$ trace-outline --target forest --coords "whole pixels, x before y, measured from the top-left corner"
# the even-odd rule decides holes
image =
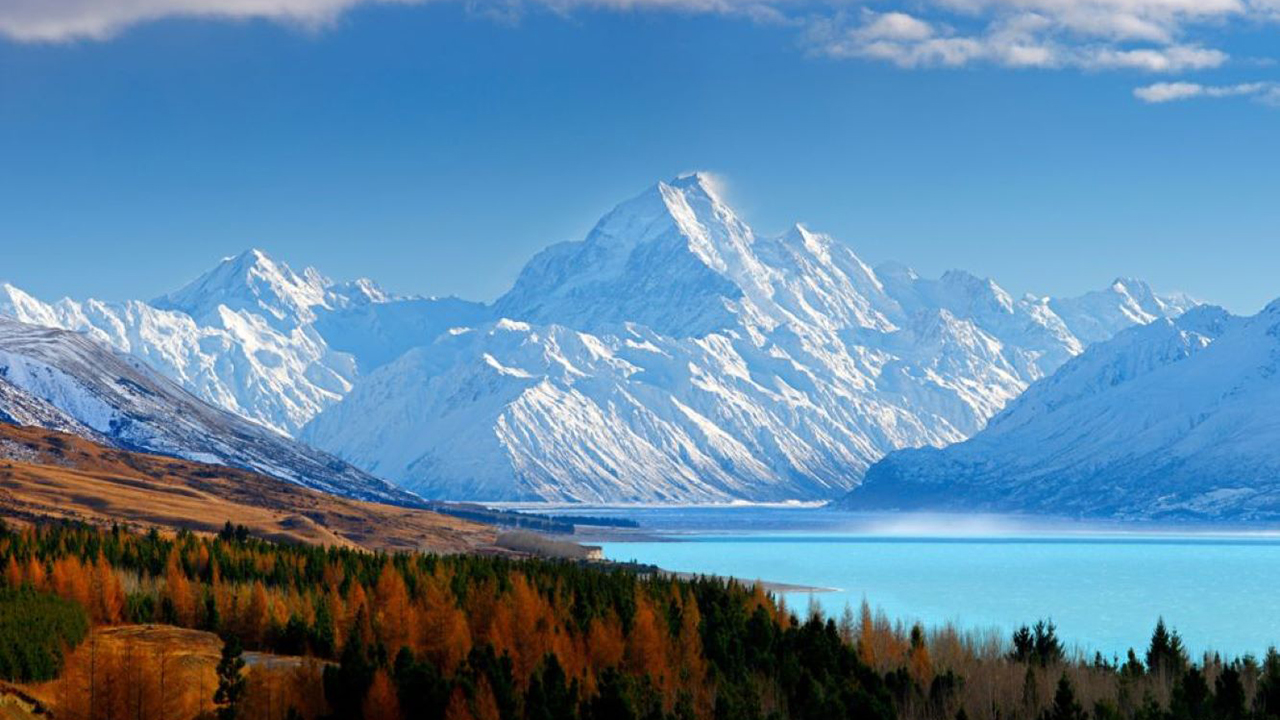
[[[798,612],[758,587],[710,578],[683,580],[603,564],[479,555],[390,554],[262,541],[231,525],[218,535],[144,533],[58,521],[0,530],[0,677],[19,683],[43,682],[57,719],[205,717],[261,719],[622,720],[746,719],[975,720],[1265,720],[1280,717],[1280,655],[1273,649],[1258,658],[1189,657],[1177,633],[1158,621],[1149,646],[1120,658],[1088,657],[1065,649],[1052,622],[1035,622],[1006,637],[996,633],[902,625],[866,606],[829,619],[813,608]],[[130,641],[132,629],[150,625],[172,626],[173,645],[216,634],[219,647],[204,650],[217,672],[192,671],[193,663]]]

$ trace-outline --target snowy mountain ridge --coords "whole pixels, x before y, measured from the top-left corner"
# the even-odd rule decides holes
[[[1032,297],[1016,300],[992,281],[957,271],[929,281],[898,265],[873,270],[842,243],[798,225],[779,237],[760,237],[728,207],[704,178],[696,175],[658,184],[607,214],[583,241],[553,245],[530,260],[508,293],[495,302],[491,321],[452,331],[376,370],[304,428],[301,438],[428,497],[606,502],[663,502],[832,498],[855,485],[868,465],[896,448],[954,443],[973,434],[1032,382],[1046,376],[1087,345],[1071,328],[1098,333],[1180,314],[1191,302],[1157,295],[1143,283],[1120,281],[1102,292],[1064,302]]]
[[[1073,515],[1176,519],[1273,520],[1280,517],[1280,421],[1274,411],[1280,401],[1280,299],[1254,317],[1238,318],[1219,308],[1199,307],[1174,320],[1163,319],[1124,331],[1108,341],[1095,344],[1048,379],[1035,384],[971,440],[947,448],[906,450],[890,455],[869,469],[865,483],[840,503],[849,508],[1015,511]]]
[[[8,283],[0,284],[0,315],[23,322],[81,332],[117,350],[135,356],[203,400],[286,435],[294,435],[304,423],[349,392],[363,365],[386,360],[435,335],[416,338],[413,331],[425,321],[399,319],[403,315],[470,317],[476,304],[454,300],[391,296],[366,279],[337,284],[310,267],[299,274],[257,249],[224,259],[219,265],[179,290],[148,303],[137,301],[116,302],[63,300],[46,304]],[[396,332],[381,331],[388,323]]]
[[[869,267],[845,244],[800,225],[777,237],[758,236],[717,193],[706,177],[696,174],[655,185],[607,213],[583,241],[554,244],[531,259],[508,292],[490,306],[451,298],[394,297],[367,280],[338,284],[311,268],[298,272],[255,249],[230,258],[182,288],[147,303],[62,300],[48,305],[9,285],[0,285],[0,316],[81,332],[145,363],[201,399],[283,434],[292,435],[424,495],[460,499],[538,499],[606,502],[827,499],[851,489],[874,461],[899,448],[946,445],[970,437],[1024,390],[1094,343],[1125,328],[1176,316],[1195,303],[1183,297],[1158,295],[1141,281],[1125,280],[1078,298],[1013,297],[993,281],[955,270],[929,280],[898,264]]]
[[[417,503],[410,495],[339,460],[200,401],[135,358],[118,353],[84,334],[22,323],[0,317],[0,420],[70,432],[115,447],[174,456],[201,462],[240,467],[343,496],[400,503]]]

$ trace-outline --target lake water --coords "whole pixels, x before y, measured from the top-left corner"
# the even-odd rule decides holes
[[[972,517],[860,516],[804,507],[583,510],[585,514],[617,514],[637,519],[648,533],[644,542],[604,542],[606,558],[656,564],[665,569],[830,588],[835,592],[787,594],[787,602],[802,613],[812,595],[832,615],[865,599],[895,618],[935,625],[951,621],[965,628],[997,628],[1005,633],[1022,623],[1051,617],[1068,643],[1085,651],[1121,655],[1131,646],[1142,651],[1159,616],[1177,629],[1195,654],[1210,649],[1233,655],[1262,652],[1280,642],[1280,536],[1266,532],[1161,530],[1123,526],[1046,525],[1038,521]]]

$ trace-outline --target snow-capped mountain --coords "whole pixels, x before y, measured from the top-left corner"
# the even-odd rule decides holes
[[[1225,519],[1280,519],[1280,343],[1280,299],[1256,316],[1239,319],[1218,308],[1200,307],[1174,320],[1160,319],[1094,345],[1045,380],[1035,384],[971,440],[942,449],[905,450],[889,456],[871,468],[864,483],[841,502],[851,508],[992,510],[1094,516]]]
[[[426,496],[492,500],[649,501],[814,499],[835,497],[857,484],[868,465],[898,448],[943,445],[968,438],[1021,392],[1112,330],[1178,315],[1191,304],[1186,298],[1157,296],[1143,283],[1127,280],[1080,299],[1014,298],[993,282],[958,271],[930,281],[899,265],[869,268],[847,246],[798,225],[780,237],[760,237],[727,206],[702,175],[660,183],[606,215],[583,241],[554,245],[530,260],[511,290],[494,304],[490,321],[456,327],[371,373],[303,429],[302,439]]]
[[[339,460],[199,400],[134,358],[119,354],[85,334],[26,324],[0,317],[0,420],[70,432],[118,447],[249,469],[296,483],[348,497],[404,503],[418,502],[410,495]]]
[[[203,400],[288,435],[348,392],[359,373],[386,362],[410,347],[429,341],[446,325],[474,320],[477,304],[449,299],[402,298],[389,296],[368,280],[337,284],[310,268],[298,273],[254,249],[226,260],[182,289],[148,303],[63,300],[49,305],[10,285],[0,283],[0,314],[23,322],[78,331],[136,357]]]
[[[1141,281],[1125,280],[1079,298],[1013,297],[993,282],[956,270],[928,280],[899,264],[869,268],[847,246],[799,225],[778,237],[759,236],[721,199],[703,176],[693,175],[656,185],[607,214],[584,240],[551,246],[530,260],[509,293],[490,306],[460,300],[390,296],[368,280],[337,283],[311,268],[298,272],[256,250],[232,257],[180,289],[150,302],[40,301],[9,285],[0,285],[0,316],[79,332],[141,361],[198,398],[282,434],[298,436],[371,472],[433,497],[602,501],[769,500],[836,497],[857,483],[870,463],[899,448],[943,445],[969,438],[1021,391],[1094,343],[1122,329],[1176,316],[1195,303],[1181,296],[1159,296]]]

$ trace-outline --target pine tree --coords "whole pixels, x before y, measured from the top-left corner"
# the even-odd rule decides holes
[[[1207,716],[1208,704],[1210,697],[1209,687],[1202,672],[1197,667],[1189,667],[1182,676],[1175,687],[1171,701],[1171,715],[1176,718],[1188,718],[1192,720],[1201,720]]]
[[[247,688],[247,684],[243,672],[245,666],[240,641],[234,637],[229,637],[224,643],[221,658],[217,666],[218,686],[214,696],[214,702],[218,707],[217,713],[219,720],[236,720],[239,716],[240,710]]]
[[[1262,665],[1255,698],[1255,704],[1258,715],[1263,719],[1280,718],[1280,654],[1274,646],[1268,650]]]
[[[1220,720],[1242,720],[1246,712],[1246,703],[1245,690],[1238,665],[1233,663],[1222,670],[1215,682],[1215,689],[1213,703],[1214,716]]]
[[[1044,711],[1041,715],[1041,720],[1086,720],[1086,715],[1075,697],[1074,690],[1068,677],[1064,671],[1059,679],[1052,706]]]
[[[1033,662],[1044,668],[1062,662],[1065,652],[1056,632],[1056,627],[1052,621],[1040,620],[1033,626],[1021,626],[1012,637],[1013,648],[1008,657],[1017,662]]]
[[[1034,717],[1035,712],[1039,705],[1039,692],[1036,674],[1034,666],[1028,665],[1024,677],[1024,681],[1022,691],[1022,704],[1027,717]]]
[[[1165,624],[1163,618],[1159,618],[1151,639],[1146,656],[1146,664],[1149,672],[1156,673],[1166,673],[1176,676],[1182,673],[1187,664],[1187,657],[1180,637],[1176,631],[1169,631]]]

